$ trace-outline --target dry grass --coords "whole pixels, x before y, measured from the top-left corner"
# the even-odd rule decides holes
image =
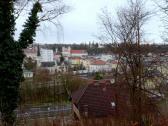
[[[109,118],[105,118],[89,119],[85,119],[81,121],[78,121],[71,118],[71,120],[66,118],[62,116],[62,117],[55,118],[51,118],[35,119],[34,120],[26,119],[19,122],[22,122],[22,125],[19,126],[139,126],[138,123],[135,123],[129,122],[125,120],[116,120]],[[161,119],[157,124],[149,125],[143,125],[146,126],[168,126],[168,118],[166,119]]]

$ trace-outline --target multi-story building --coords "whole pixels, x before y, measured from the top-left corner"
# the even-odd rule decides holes
[[[62,47],[62,55],[64,56],[68,56],[68,58],[71,54],[71,47],[67,47],[66,49],[66,47]]]
[[[106,62],[101,60],[95,59],[96,60],[92,60],[89,66],[89,72],[94,72],[107,71],[105,72],[110,71],[112,70],[112,68],[110,64]]]
[[[82,59],[79,57],[71,57],[69,60],[72,66],[73,65],[80,65],[82,63]]]
[[[115,59],[115,55],[107,54],[103,54],[99,56],[99,60],[100,59],[104,61],[113,60]]]
[[[54,55],[53,50],[45,49],[40,49],[40,58],[41,62],[50,62],[54,61]]]
[[[71,50],[71,56],[74,57],[79,57],[88,56],[88,54],[86,50]]]
[[[68,57],[79,57],[88,56],[88,54],[86,50],[72,50],[71,47],[62,47],[62,54],[65,58],[65,56]]]

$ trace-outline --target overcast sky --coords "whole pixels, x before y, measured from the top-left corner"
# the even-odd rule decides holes
[[[94,36],[100,33],[100,25],[98,16],[103,8],[108,8],[108,10],[110,10],[112,14],[116,14],[115,13],[118,7],[123,6],[127,4],[126,0],[64,0],[64,2],[72,8],[70,12],[60,17],[59,19],[60,23],[61,21],[62,27],[57,27],[57,29],[54,25],[45,23],[46,24],[41,25],[38,32],[37,33],[36,42],[41,43],[77,43],[93,41],[97,41],[97,38]],[[157,17],[153,17],[146,27],[146,32],[147,40],[151,42],[160,42],[162,41],[160,37],[161,35],[162,30],[160,20],[161,19]],[[22,24],[26,19],[25,17],[21,17],[17,22],[17,30],[16,37],[17,37],[22,28]],[[152,4],[151,2],[148,2],[147,8],[151,8]]]

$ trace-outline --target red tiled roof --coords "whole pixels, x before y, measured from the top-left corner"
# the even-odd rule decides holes
[[[118,64],[118,61],[113,61],[110,63],[114,64]]]
[[[96,59],[96,60],[91,61],[91,65],[105,65],[107,63],[105,61],[99,60]]]
[[[82,54],[88,52],[85,50],[71,50],[71,54]]]
[[[82,95],[84,94],[86,90],[89,90],[89,88],[94,87],[95,87],[95,86],[100,88],[100,87],[105,85],[106,86],[110,84],[110,80],[99,80],[101,81],[96,80],[92,80],[90,81],[89,81],[87,85],[84,86],[86,87],[81,88],[77,91],[72,94],[73,101],[74,103],[78,103],[81,98]],[[97,90],[97,88],[94,89]]]
[[[129,103],[130,99],[129,94],[129,89],[122,83],[116,84],[112,84],[110,80],[102,80],[100,81],[93,81],[91,82],[83,88],[80,89],[72,94],[72,100],[73,104],[77,106],[81,114],[82,114],[87,110],[89,117],[95,117],[99,116],[103,117],[108,116],[114,116],[116,113],[116,109],[112,104],[113,102],[116,106],[117,104],[117,109],[119,116],[126,117],[131,110],[131,103]],[[150,108],[152,108],[151,105],[146,105]],[[152,109],[148,109],[148,111],[152,111]]]
[[[87,90],[88,85],[85,85],[85,87],[81,87],[80,89],[73,93],[72,98],[73,96],[73,101],[74,103],[78,103],[80,99],[85,92],[86,88]]]
[[[71,57],[68,59],[75,60],[81,60],[81,57]]]

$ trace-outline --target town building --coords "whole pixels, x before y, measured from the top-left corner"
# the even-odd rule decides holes
[[[86,50],[71,50],[71,57],[79,57],[88,56],[88,54]]]
[[[118,60],[109,60],[107,61],[111,66],[114,71],[117,67],[118,65],[118,69],[119,71],[120,67]]]
[[[66,47],[62,47],[62,55],[64,56],[68,56],[68,58],[71,54],[71,47],[67,47],[66,49]]]
[[[23,74],[24,78],[33,78],[33,72],[29,70],[23,70]]]
[[[106,71],[107,72],[112,70],[112,68],[110,64],[104,61],[97,59],[93,59],[95,60],[91,60],[90,63],[88,70],[89,68],[89,72],[101,72]]]
[[[98,59],[105,61],[111,60],[115,60],[115,55],[105,54],[101,54],[103,55],[98,56]]]
[[[30,58],[34,60],[36,60],[37,56],[37,49],[38,51],[37,47],[33,46],[32,47],[28,47],[28,48],[23,50],[26,57]]]
[[[70,64],[73,65],[80,65],[82,62],[82,58],[80,57],[70,57],[69,60]]]
[[[59,65],[57,65],[56,70],[57,73],[64,73],[68,72],[68,66],[67,66],[63,63]]]
[[[50,74],[54,74],[55,73],[57,68],[56,67],[56,63],[53,61],[49,61],[51,62],[41,62],[41,67],[40,65],[41,69],[45,69],[49,71]]]
[[[41,48],[40,51],[40,58],[41,62],[50,62],[54,61],[54,55],[53,51],[54,50],[46,49]]]

